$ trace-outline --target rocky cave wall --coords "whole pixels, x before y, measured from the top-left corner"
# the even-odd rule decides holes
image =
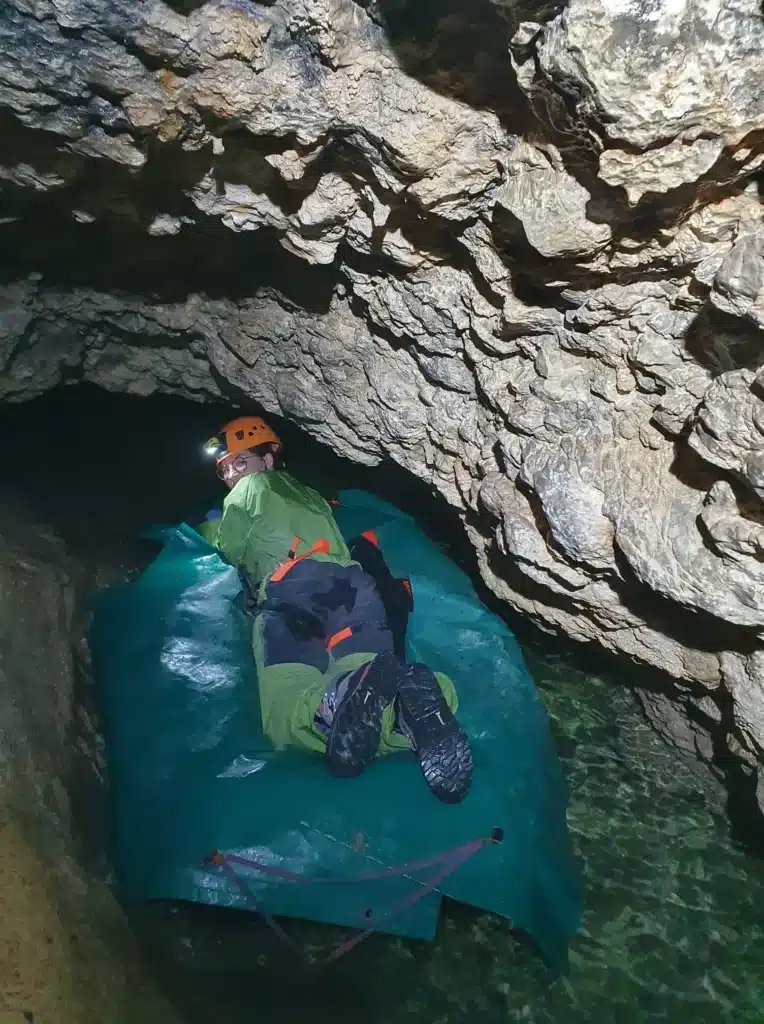
[[[85,820],[102,812],[99,744],[86,709],[92,703],[85,697],[86,674],[78,671],[72,639],[82,631],[81,616],[86,596],[97,583],[116,578],[113,571],[72,557],[58,536],[38,522],[38,511],[8,494],[6,487],[0,512],[0,931],[0,1019],[49,1021],[58,1024],[169,1024],[177,1018],[142,967],[136,943],[109,888],[102,865],[103,844]],[[88,853],[95,840],[100,850]]]
[[[571,0],[567,5],[496,1],[304,0],[276,3],[127,0],[0,0],[0,214],[4,264],[0,294],[0,397],[20,402],[62,382],[89,380],[111,390],[175,392],[196,399],[245,398],[293,419],[343,454],[368,465],[390,458],[432,485],[462,513],[486,582],[505,602],[538,622],[661,668],[677,680],[676,698],[695,722],[707,725],[754,777],[764,746],[764,374],[760,374],[764,315],[764,239],[758,171],[764,157],[764,24],[759,0]]]

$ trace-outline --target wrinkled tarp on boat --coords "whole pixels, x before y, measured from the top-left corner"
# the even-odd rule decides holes
[[[261,907],[270,914],[380,931],[423,939],[434,937],[442,895],[504,916],[533,936],[549,965],[560,970],[566,964],[568,936],[579,926],[579,873],[572,857],[565,818],[566,788],[545,713],[511,631],[479,602],[468,578],[398,509],[363,491],[342,491],[334,514],[346,539],[373,528],[392,574],[410,579],[415,603],[408,631],[408,655],[448,674],[456,683],[460,699],[459,716],[472,741],[476,769],[470,796],[459,806],[442,805],[430,794],[412,754],[385,756],[356,779],[334,779],[318,756],[292,749],[274,750],[262,736],[251,645],[251,619],[244,613],[239,576],[193,529],[184,524],[157,530],[163,545],[157,557],[136,581],[108,591],[97,600],[90,639],[95,677],[102,694],[115,823],[114,852],[119,891],[122,900],[179,899],[244,909],[250,906],[239,886],[204,859],[216,848],[310,880],[302,885],[250,871],[245,881]],[[396,865],[409,864],[491,833],[503,829],[503,842],[484,846],[416,903],[385,919],[387,911],[420,895],[429,872],[412,870],[371,881],[353,880]]]

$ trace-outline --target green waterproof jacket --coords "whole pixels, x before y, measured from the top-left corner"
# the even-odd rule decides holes
[[[320,540],[328,541],[328,553],[311,556],[347,565],[352,559],[327,502],[317,491],[300,483],[286,471],[272,471],[247,475],[231,489],[224,502],[222,518],[204,525],[204,535],[209,542],[215,545],[233,566],[247,570],[254,588],[259,588],[272,573],[287,560],[295,539],[299,538],[296,556],[304,555]]]
[[[346,565],[353,562],[329,505],[316,490],[299,483],[286,471],[271,471],[250,475],[241,479],[225,498],[221,519],[206,522],[198,528],[208,542],[216,546],[231,564],[248,572],[253,586],[261,591],[273,572],[286,561],[295,538],[301,538],[295,557],[307,553],[318,540],[326,540],[329,552],[310,556]],[[325,673],[308,664],[293,663],[266,665],[261,634],[262,624],[256,620],[252,629],[263,729],[274,746],[293,745],[319,752],[325,749],[326,740],[315,724],[316,711],[331,680],[371,660],[376,651],[350,654],[335,661],[332,657]],[[395,709],[392,703],[383,712],[379,753],[386,754],[408,748],[408,740],[395,729]],[[452,681],[438,673],[437,678],[449,707],[455,712],[459,704]]]

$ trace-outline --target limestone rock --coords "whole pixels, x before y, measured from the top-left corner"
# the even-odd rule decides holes
[[[764,500],[764,399],[754,371],[741,369],[718,375],[708,388],[694,417],[688,443],[706,461],[743,479],[760,497]]]
[[[720,138],[712,139],[700,138],[688,144],[676,139],[665,146],[635,154],[619,149],[607,149],[601,154],[599,164],[599,175],[607,184],[623,186],[631,205],[636,205],[644,194],[651,192],[665,192],[700,178],[711,169],[723,150],[724,144]]]
[[[576,104],[574,119],[600,136],[593,149],[614,150],[602,163],[603,180],[629,184],[633,197],[649,192],[661,193],[706,174],[724,148],[738,155],[734,175],[739,177],[756,153],[746,142],[764,126],[764,77],[759,58],[764,36],[760,7],[755,0],[734,0],[722,9],[707,0],[661,0],[649,7],[627,1],[614,5],[603,0],[574,0],[540,30],[534,57],[529,54],[520,62],[520,85],[530,92],[543,91]]]
[[[513,156],[508,166],[509,178],[496,196],[498,211],[505,210],[520,222],[531,247],[542,256],[548,258],[567,258],[589,254],[603,247],[610,239],[612,232],[609,224],[595,223],[587,217],[587,207],[591,197],[584,187],[565,171],[558,154],[552,162],[532,146],[524,144]]]
[[[669,447],[662,444],[646,459],[640,446],[620,455],[624,466],[619,476],[620,490],[610,511],[616,522],[615,541],[636,577],[649,588],[689,607],[703,611],[732,624],[760,629],[764,626],[764,566],[755,556],[740,562],[720,559],[707,547],[704,536],[697,524],[705,500],[703,476],[684,475]]]
[[[760,229],[744,234],[727,255],[716,272],[710,297],[713,304],[720,310],[750,321],[758,327],[764,329],[764,231]]]
[[[321,264],[330,263],[334,260],[338,247],[346,233],[346,225],[358,208],[358,202],[353,186],[340,176],[333,172],[324,176],[313,191],[305,199],[296,215],[296,229],[288,230],[280,242],[286,249],[309,261]]]

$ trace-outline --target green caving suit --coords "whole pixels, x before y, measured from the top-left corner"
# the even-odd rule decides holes
[[[369,631],[359,617],[366,609],[382,609],[372,579],[353,560],[326,501],[317,491],[300,483],[285,470],[250,474],[238,481],[225,498],[222,517],[197,526],[198,531],[217,548],[230,564],[247,572],[259,598],[252,632],[264,732],[275,746],[294,745],[316,752],[324,752],[326,738],[315,723],[316,713],[328,688],[336,678],[370,661],[383,649],[374,637],[384,637],[386,622],[374,623]],[[298,635],[291,644],[291,621],[318,607],[327,590],[339,586],[353,594],[355,612],[350,612],[356,643],[338,643],[336,649],[325,650],[329,637],[316,638],[307,648]],[[395,707],[391,703],[383,712],[380,755],[410,748],[407,739],[395,729]],[[455,687],[449,677],[435,673],[448,704],[454,714],[458,704]],[[295,537],[300,539],[294,562],[279,583],[271,580],[272,574],[288,561]],[[319,540],[328,545],[328,552],[316,551],[303,558]],[[358,649],[358,638],[369,636],[369,650]],[[289,597],[279,600],[286,593],[300,596],[292,610]],[[286,615],[273,611],[274,602]],[[303,648],[310,653],[301,658]],[[353,651],[342,653],[350,645]]]

